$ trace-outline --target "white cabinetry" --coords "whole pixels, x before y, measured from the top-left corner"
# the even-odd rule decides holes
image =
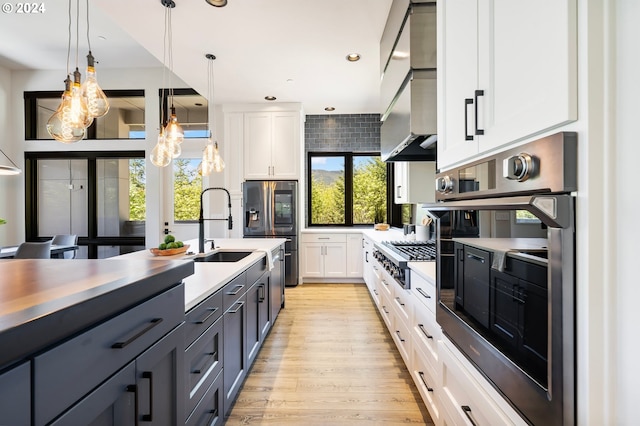
[[[439,2],[437,7],[438,21],[438,61],[439,109],[438,168],[443,169],[476,155],[557,127],[577,119],[577,49],[576,0],[531,0],[518,2],[481,0],[461,0],[453,2]]]
[[[400,204],[409,203],[413,204],[435,202],[435,190],[433,184],[435,177],[435,172],[436,166],[435,162],[394,162],[394,204]]]
[[[346,259],[346,267],[347,277],[352,278],[363,278],[363,264],[362,260],[364,245],[361,234],[347,234]]]
[[[244,137],[243,141],[244,153],[244,176],[246,180],[269,179],[298,180],[300,172],[300,147],[302,134],[300,112],[278,111],[266,111],[264,112],[248,112],[244,114]]]
[[[301,273],[302,277],[330,278],[343,278],[347,277],[347,240],[345,234],[311,233],[303,233],[301,236]]]

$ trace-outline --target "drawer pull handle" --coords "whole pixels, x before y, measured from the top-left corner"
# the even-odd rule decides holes
[[[330,240],[330,237],[318,237],[318,240]]]
[[[433,339],[433,336],[428,333],[424,327],[424,325],[422,324],[418,324],[418,326],[421,330],[424,335],[429,339]]]
[[[145,327],[137,333],[125,341],[117,342],[112,345],[112,348],[119,349],[124,348],[133,342],[159,324],[164,320],[161,318],[155,318]]]
[[[396,330],[396,333],[400,341],[401,342],[405,342],[405,339],[402,338],[400,334],[400,331],[398,330]]]
[[[207,364],[208,360],[208,358],[212,357],[216,355],[216,352],[207,352],[206,354],[205,352],[204,360],[201,367],[195,369],[190,373],[195,374],[200,374],[203,372],[204,368]]]
[[[200,320],[194,322],[194,324],[203,324],[207,321],[208,321],[210,317],[214,315],[214,314],[218,309],[218,307],[214,307],[216,308],[208,308],[205,310],[209,312],[208,313],[205,317]]]
[[[395,298],[399,305],[401,306],[405,306],[404,302],[403,304],[402,302],[400,298],[401,297],[397,297]]]
[[[230,291],[226,293],[229,295],[234,295],[238,294],[243,287],[245,286],[243,285],[238,285],[234,286],[234,288],[235,291]]]
[[[425,291],[418,287],[418,288],[415,289],[424,297],[428,299],[432,298],[431,297],[430,295],[425,292]]]
[[[373,291],[376,295],[380,295],[379,294],[377,291],[378,290],[374,288]]]
[[[149,414],[142,415],[142,421],[148,422],[152,422],[153,420],[153,374],[149,371],[145,371],[142,375],[143,378],[149,380]]]
[[[478,261],[482,263],[485,263],[485,259],[483,257],[473,254],[467,254],[467,258],[469,259]]]
[[[420,371],[418,373],[420,377],[421,380],[425,386],[428,392],[433,392],[433,388],[429,387],[425,379],[425,375],[424,372]]]
[[[231,309],[226,312],[231,313],[237,313],[242,307],[244,305],[244,301],[235,302],[237,306],[235,310],[231,310]]]
[[[259,284],[258,293],[258,301],[259,303],[263,303],[265,301],[266,295],[266,291],[265,284]]]
[[[382,306],[383,311],[387,314],[389,314],[389,310],[388,312],[385,305]]]
[[[464,413],[473,426],[477,426],[477,424],[473,419],[471,412],[472,411],[470,407],[466,405],[462,406],[461,407]]]
[[[126,390],[127,392],[131,392],[134,393],[134,418],[137,419],[139,418],[139,414],[138,407],[139,403],[138,402],[138,396],[137,385],[133,384],[135,385],[127,385]]]

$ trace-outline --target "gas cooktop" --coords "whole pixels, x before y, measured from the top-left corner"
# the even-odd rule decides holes
[[[436,245],[435,241],[431,240],[429,241],[383,241],[382,244],[407,261],[431,261],[435,260],[436,254]]]

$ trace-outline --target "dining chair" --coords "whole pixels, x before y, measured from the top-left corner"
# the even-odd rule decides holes
[[[77,234],[60,234],[54,236],[52,240],[52,245],[77,245]],[[71,251],[66,251],[62,253],[64,259],[72,259],[76,257],[76,250]]]
[[[14,259],[49,259],[51,256],[51,250],[52,240],[41,242],[25,242],[20,244],[17,249],[14,255]]]

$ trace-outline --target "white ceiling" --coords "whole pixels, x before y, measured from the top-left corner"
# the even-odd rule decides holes
[[[266,103],[265,95],[277,96],[277,102],[301,102],[306,114],[326,114],[324,107],[335,106],[335,114],[379,112],[379,42],[392,0],[230,0],[225,8],[212,7],[203,0],[175,0],[176,6],[172,11],[173,72],[201,94],[207,96],[207,53],[215,54],[215,103]],[[99,63],[96,69],[107,68],[156,67],[162,64],[165,8],[159,0],[91,0],[90,19],[91,48]],[[46,11],[38,14],[3,13],[0,17],[0,65],[13,69],[65,69],[67,46],[68,2],[58,1],[44,3]],[[82,0],[80,8],[80,35],[79,45],[82,69],[87,48],[85,22],[86,1]],[[346,61],[345,56],[352,52],[359,52],[363,59],[354,63]]]

